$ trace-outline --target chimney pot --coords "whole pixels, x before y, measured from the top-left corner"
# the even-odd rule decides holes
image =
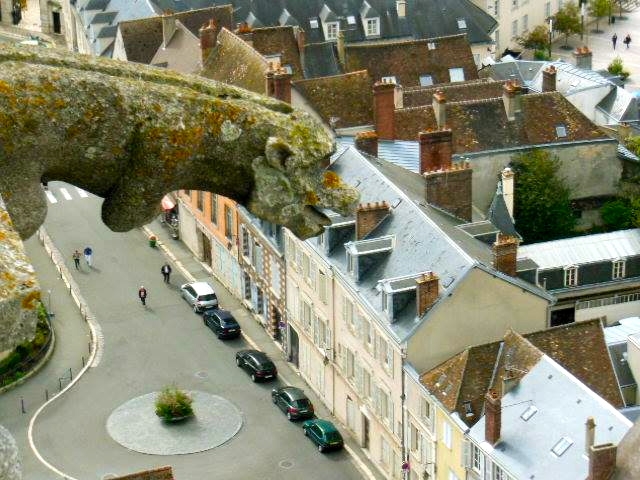
[[[380,202],[368,203],[359,205],[356,211],[356,239],[360,240],[364,238],[376,228],[390,213],[390,205],[385,201]]]
[[[489,444],[494,445],[499,441],[501,433],[501,397],[495,390],[490,389],[485,396],[485,439]]]
[[[493,245],[493,263],[495,269],[505,274],[515,277],[517,273],[517,252],[519,240],[515,237],[498,233],[496,237],[496,240]]]
[[[504,84],[503,91],[503,101],[506,115],[509,120],[515,120],[515,114],[521,111],[521,101],[522,87],[514,80],[509,80]]]

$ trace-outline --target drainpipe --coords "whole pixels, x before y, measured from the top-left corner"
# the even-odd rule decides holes
[[[335,365],[337,350],[335,323],[335,274],[333,266],[329,264],[329,270],[331,274],[331,323],[332,321],[331,330],[332,331],[331,338],[332,342],[331,346],[331,360],[330,364],[331,366],[332,386],[331,409],[331,414],[335,416]]]
[[[401,348],[401,406],[402,410],[401,433],[401,455],[403,463],[405,462],[409,463],[409,459],[406,450],[406,404],[406,399],[405,374],[404,367],[405,365],[407,352],[406,351],[406,345]]]

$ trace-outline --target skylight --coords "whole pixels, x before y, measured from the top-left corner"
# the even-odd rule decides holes
[[[318,20],[314,18],[309,20],[310,23],[310,27],[313,29],[315,29],[319,27]]]
[[[563,124],[559,124],[555,126],[556,130],[556,134],[558,138],[563,138],[567,136],[566,126]]]
[[[427,45],[429,50],[435,50],[436,48],[436,43],[434,42],[428,42]]]
[[[463,18],[458,18],[457,20],[457,24],[459,29],[466,29],[467,27],[466,20]]]
[[[431,75],[425,74],[424,75],[420,75],[419,79],[420,81],[420,86],[428,86],[433,85],[433,79]]]
[[[559,457],[563,455],[574,442],[570,438],[565,436],[560,439],[554,446],[551,450],[555,455]]]
[[[347,17],[347,23],[350,25],[355,25],[356,23],[356,21],[355,16],[351,15]]]
[[[526,422],[536,414],[538,410],[535,406],[531,405],[521,414],[520,418]]]

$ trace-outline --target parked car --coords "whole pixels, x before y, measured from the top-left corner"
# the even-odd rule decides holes
[[[256,382],[260,380],[274,380],[277,376],[277,370],[275,365],[265,353],[255,350],[248,349],[239,351],[236,354],[236,363],[238,367],[242,368],[249,373],[252,381]]]
[[[286,415],[288,420],[292,421],[297,419],[313,417],[314,413],[314,406],[301,389],[289,386],[279,388],[273,389],[271,393],[273,403],[277,405]]]
[[[212,309],[204,312],[203,317],[204,324],[212,330],[216,334],[219,339],[226,338],[237,338],[241,333],[241,328],[234,317],[229,311],[221,309]]]
[[[193,309],[195,313],[200,313],[206,309],[218,307],[218,301],[217,296],[212,286],[206,282],[193,282],[191,283],[183,284],[180,288],[182,296]]]
[[[331,421],[319,419],[311,419],[305,421],[302,425],[304,435],[308,437],[317,445],[320,452],[324,452],[331,449],[341,449],[344,445],[343,439],[340,433]]]

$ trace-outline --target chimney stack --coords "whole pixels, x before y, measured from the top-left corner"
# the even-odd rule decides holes
[[[380,139],[394,140],[395,132],[396,84],[392,82],[376,82],[373,87],[374,93],[374,122],[376,131]]]
[[[355,146],[358,150],[374,157],[378,157],[378,136],[375,131],[365,131],[356,133],[355,142]]]
[[[406,16],[406,7],[407,3],[406,0],[397,0],[396,2],[396,6],[397,14],[398,18],[405,18]]]
[[[585,424],[586,428],[585,437],[585,442],[586,454],[590,456],[591,448],[595,443],[595,429],[596,425],[593,417],[588,417]]]
[[[163,41],[163,48],[166,48],[176,30],[176,20],[174,14],[174,12],[170,10],[166,10],[161,17],[162,21]]]
[[[514,208],[514,173],[508,166],[502,170],[501,174],[502,184],[502,190],[503,198],[512,221],[515,219],[513,214]]]
[[[338,57],[339,63],[346,72],[346,64],[345,41],[345,35],[343,30],[339,30],[337,37],[336,46]]]
[[[416,312],[418,317],[420,317],[437,301],[439,293],[439,276],[432,272],[427,272],[416,279]]]
[[[203,25],[199,30],[200,43],[201,55],[201,61],[203,65],[205,64],[212,51],[215,47],[217,43],[217,39],[218,29],[217,23],[214,19],[210,19],[209,23]]]
[[[589,468],[587,480],[609,480],[613,477],[616,468],[617,446],[611,443],[608,443],[590,447],[589,458]]]
[[[438,131],[425,131],[419,132],[420,174],[438,170],[445,170],[451,168],[452,152],[452,130],[440,130]]]
[[[435,118],[437,123],[438,129],[444,129],[446,122],[446,96],[443,90],[437,90],[433,95],[432,106],[434,113]]]
[[[592,51],[586,46],[582,46],[584,47],[579,47],[572,53],[575,60],[576,67],[587,70],[592,70]]]
[[[485,439],[489,444],[494,445],[499,441],[501,433],[501,397],[495,390],[490,389],[485,396]]]
[[[515,114],[521,112],[521,101],[522,87],[514,80],[509,80],[504,84],[503,91],[503,102],[508,120],[515,120]]]
[[[275,70],[270,68],[265,73],[265,94],[268,96],[287,103],[291,103],[291,79],[292,75],[282,68]]]
[[[496,240],[493,245],[493,265],[495,269],[509,276],[515,277],[517,273],[516,267],[517,265],[517,252],[519,240],[515,237],[499,233],[496,235]]]
[[[425,179],[425,193],[426,201],[433,206],[441,209],[453,215],[458,218],[468,222],[472,221],[472,170],[468,162],[453,163],[450,167],[441,170],[426,172],[422,175]]]
[[[542,82],[542,92],[549,92],[556,91],[556,83],[557,71],[555,66],[551,65],[542,71],[542,77],[543,75]]]
[[[298,27],[295,31],[295,36],[298,50],[300,57],[301,64],[304,65],[305,53],[306,35],[304,30]]]
[[[356,214],[356,240],[362,240],[370,233],[390,214],[390,205],[385,201],[381,202],[361,204],[357,207]]]

